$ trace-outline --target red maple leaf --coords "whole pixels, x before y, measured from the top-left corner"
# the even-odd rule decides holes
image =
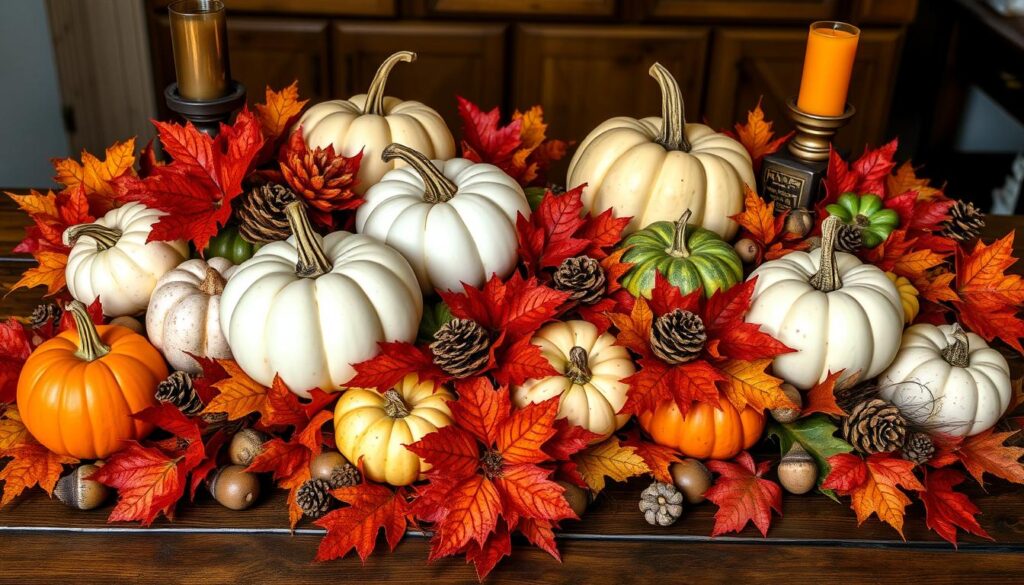
[[[363,563],[373,551],[379,531],[383,529],[389,547],[392,552],[405,533],[409,508],[403,489],[396,490],[364,481],[360,485],[332,489],[332,495],[349,506],[330,512],[314,523],[328,531],[318,547],[316,561],[323,561],[345,557],[354,547]]]
[[[883,200],[888,197],[887,181],[895,165],[893,158],[899,142],[895,139],[876,149],[866,148],[862,156],[849,165],[835,150],[831,150],[829,162],[824,181],[827,196],[816,205],[818,222],[828,216],[824,206],[835,202],[841,194],[849,192],[878,194]]]
[[[380,342],[378,355],[373,358],[353,365],[356,375],[347,383],[353,387],[376,388],[391,388],[409,374],[414,373],[422,380],[428,380],[440,383],[446,382],[450,377],[434,364],[432,354],[428,348],[406,342]]]
[[[466,548],[467,562],[473,562],[478,578],[482,582],[501,559],[511,554],[511,541],[509,529],[504,522],[500,522],[495,530],[491,533],[483,544],[479,544],[474,541],[469,543]],[[536,544],[530,536],[534,531],[528,528],[525,533],[530,541]]]
[[[25,490],[37,485],[51,495],[65,464],[78,463],[76,458],[54,454],[29,436],[25,436],[22,440],[2,453],[3,458],[10,458],[0,472],[0,479],[4,484],[3,494],[0,498],[0,507],[6,505]]]
[[[965,476],[958,471],[951,469],[938,469],[925,474],[924,490],[917,492],[926,510],[926,525],[955,546],[957,545],[957,528],[961,529],[974,535],[993,540],[991,536],[979,525],[975,517],[980,511],[965,494],[956,491],[952,488],[964,481]]]
[[[22,367],[32,351],[25,325],[13,318],[9,318],[7,321],[0,323],[0,403],[13,403],[16,398],[18,380]]]
[[[723,356],[736,359],[753,360],[764,358],[771,358],[794,351],[768,334],[760,330],[758,325],[744,322],[743,317],[749,309],[757,278],[755,277],[738,284],[725,291],[716,291],[704,306],[703,319],[709,339],[717,340],[717,352]]]
[[[729,532],[740,532],[751,521],[765,537],[771,522],[771,513],[773,509],[781,516],[781,489],[777,483],[761,477],[773,467],[771,461],[765,461],[756,465],[751,456],[744,450],[732,461],[709,461],[706,465],[712,471],[720,475],[705,494],[706,498],[720,507],[715,515],[715,525],[711,536],[716,536]]]
[[[915,464],[890,453],[873,454],[865,458],[849,453],[840,453],[829,458],[830,472],[821,485],[822,489],[834,489],[842,496],[850,496],[852,508],[857,516],[859,525],[873,514],[896,529],[902,537],[905,507],[912,502],[900,488],[918,491],[925,489],[914,474]]]
[[[836,416],[844,416],[847,414],[836,404],[835,387],[837,380],[841,377],[845,370],[841,370],[837,372],[830,372],[825,380],[814,385],[805,395],[805,402],[800,411],[801,418],[808,416],[814,413],[823,413]]]
[[[118,490],[118,500],[107,521],[140,521],[144,527],[150,525],[161,513],[172,519],[175,504],[184,495],[186,476],[184,457],[176,454],[168,454],[156,447],[145,447],[133,441],[123,450],[109,457],[106,462],[91,478]]]

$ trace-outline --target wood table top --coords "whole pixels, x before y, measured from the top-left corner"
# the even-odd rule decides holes
[[[859,527],[847,501],[839,504],[819,495],[784,496],[783,517],[774,519],[766,539],[750,525],[742,533],[710,538],[716,507],[711,504],[687,507],[681,520],[668,528],[649,527],[636,506],[644,481],[636,480],[606,488],[581,521],[566,522],[558,536],[562,563],[521,542],[487,579],[488,583],[610,583],[671,581],[686,583],[752,582],[821,583],[883,582],[888,583],[1018,583],[1024,564],[1024,489],[1000,481],[967,491],[981,511],[979,521],[994,541],[962,534],[958,550],[925,528],[923,507],[916,501],[907,510],[903,541],[893,529],[872,517]],[[73,510],[35,490],[0,510],[0,582],[52,583],[71,578],[77,582],[130,583],[306,583],[314,580],[383,583],[474,583],[474,569],[457,556],[427,564],[429,544],[425,534],[413,532],[390,555],[382,543],[364,565],[354,554],[345,559],[321,564],[312,562],[323,530],[304,520],[293,533],[289,532],[284,492],[265,485],[266,493],[253,508],[239,513],[225,509],[201,492],[194,504],[181,503],[174,523],[160,519],[150,528],[105,522],[111,506],[88,512]],[[0,284],[6,292],[32,260],[10,252],[29,220],[6,198],[0,204]],[[4,296],[0,315],[27,315],[40,300],[42,288]],[[982,237],[988,241],[1024,226],[1024,216],[989,217]],[[1020,358],[1007,352],[1017,377],[1024,366]],[[1015,241],[1016,256],[1024,255],[1024,241]]]

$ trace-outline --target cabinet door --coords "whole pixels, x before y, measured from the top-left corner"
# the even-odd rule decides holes
[[[797,22],[839,18],[839,0],[833,0],[649,0],[648,14],[655,18],[691,19],[698,18],[713,18],[722,20],[771,21],[782,21]]]
[[[736,121],[745,120],[747,111],[753,108],[760,98],[767,119],[775,122],[777,132],[790,130],[791,125],[786,115],[786,100],[798,93],[808,31],[802,27],[798,29],[722,29],[716,35],[710,73],[706,114],[711,124],[719,128],[731,127]],[[902,41],[902,31],[874,29],[862,32],[850,88],[849,100],[858,111],[848,126],[838,132],[837,147],[858,153],[867,143],[878,144],[885,141],[895,73]]]
[[[438,110],[456,135],[461,125],[457,112],[456,95],[460,95],[486,108],[503,105],[504,89],[504,26],[487,24],[381,23],[336,23],[334,30],[335,79],[333,97],[344,98],[366,91],[380,63],[397,50],[409,50],[417,53],[416,62],[395,66],[388,80],[386,95],[422,102]]]
[[[668,68],[678,81],[686,103],[686,113],[692,121],[700,118],[708,29],[692,27],[654,27],[525,25],[520,27],[516,36],[516,51],[514,105],[521,109],[537,104],[542,105],[549,125],[548,136],[580,141],[597,125],[608,118],[625,115],[633,117],[660,116],[661,103],[658,85],[648,74],[649,67],[656,61]]]
[[[573,16],[579,18],[610,16],[615,14],[616,0],[533,0],[528,2],[521,0],[412,0],[407,3],[417,16],[441,16],[494,14],[505,15],[554,16]]]

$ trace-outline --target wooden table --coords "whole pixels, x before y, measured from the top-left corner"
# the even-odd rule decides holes
[[[710,538],[716,506],[708,504],[687,508],[681,521],[667,529],[646,525],[636,506],[644,481],[634,481],[606,489],[580,522],[566,522],[558,540],[563,559],[561,565],[540,550],[520,543],[490,576],[488,583],[609,583],[670,581],[686,583],[746,582],[825,583],[883,582],[888,583],[1015,583],[1024,578],[1024,489],[1002,483],[992,483],[987,494],[976,488],[969,493],[981,510],[980,522],[996,541],[963,536],[958,551],[925,528],[921,504],[909,506],[903,542],[894,530],[872,518],[859,527],[847,503],[838,504],[820,496],[784,496],[784,517],[775,519],[766,539],[751,526],[738,535]],[[459,557],[426,564],[429,542],[423,534],[413,532],[390,554],[378,551],[362,566],[356,556],[319,565],[312,561],[323,531],[306,521],[290,534],[283,491],[269,491],[252,510],[232,513],[202,493],[195,504],[181,504],[176,522],[159,521],[151,528],[105,523],[110,506],[89,513],[72,510],[34,490],[0,511],[0,582],[204,583],[290,583],[322,582],[450,583],[475,581],[474,569]],[[9,288],[29,260],[8,254],[27,220],[6,201],[0,204],[0,283]],[[17,292],[4,299],[2,314],[27,315],[39,299],[39,291]],[[1024,217],[990,218],[986,240],[1024,225]],[[1021,361],[1014,359],[1015,375],[1020,375]],[[1024,242],[1019,238],[1015,245],[1020,256]]]

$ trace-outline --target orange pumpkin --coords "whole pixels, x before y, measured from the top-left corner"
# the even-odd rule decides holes
[[[74,318],[76,329],[66,331],[40,345],[30,356],[24,365],[18,382],[17,403],[23,421],[29,432],[43,445],[55,453],[85,459],[103,458],[122,448],[127,440],[141,440],[153,430],[150,424],[134,419],[132,415],[157,404],[154,394],[157,386],[169,373],[160,353],[142,336],[122,326],[94,326],[82,302],[74,301],[68,307]]]
[[[748,406],[740,412],[724,398],[720,403],[720,409],[705,403],[695,403],[684,417],[674,401],[664,403],[653,412],[645,412],[638,418],[642,427],[656,443],[678,449],[685,455],[700,459],[730,459],[745,449],[752,447],[760,438],[765,426],[765,415]]]

